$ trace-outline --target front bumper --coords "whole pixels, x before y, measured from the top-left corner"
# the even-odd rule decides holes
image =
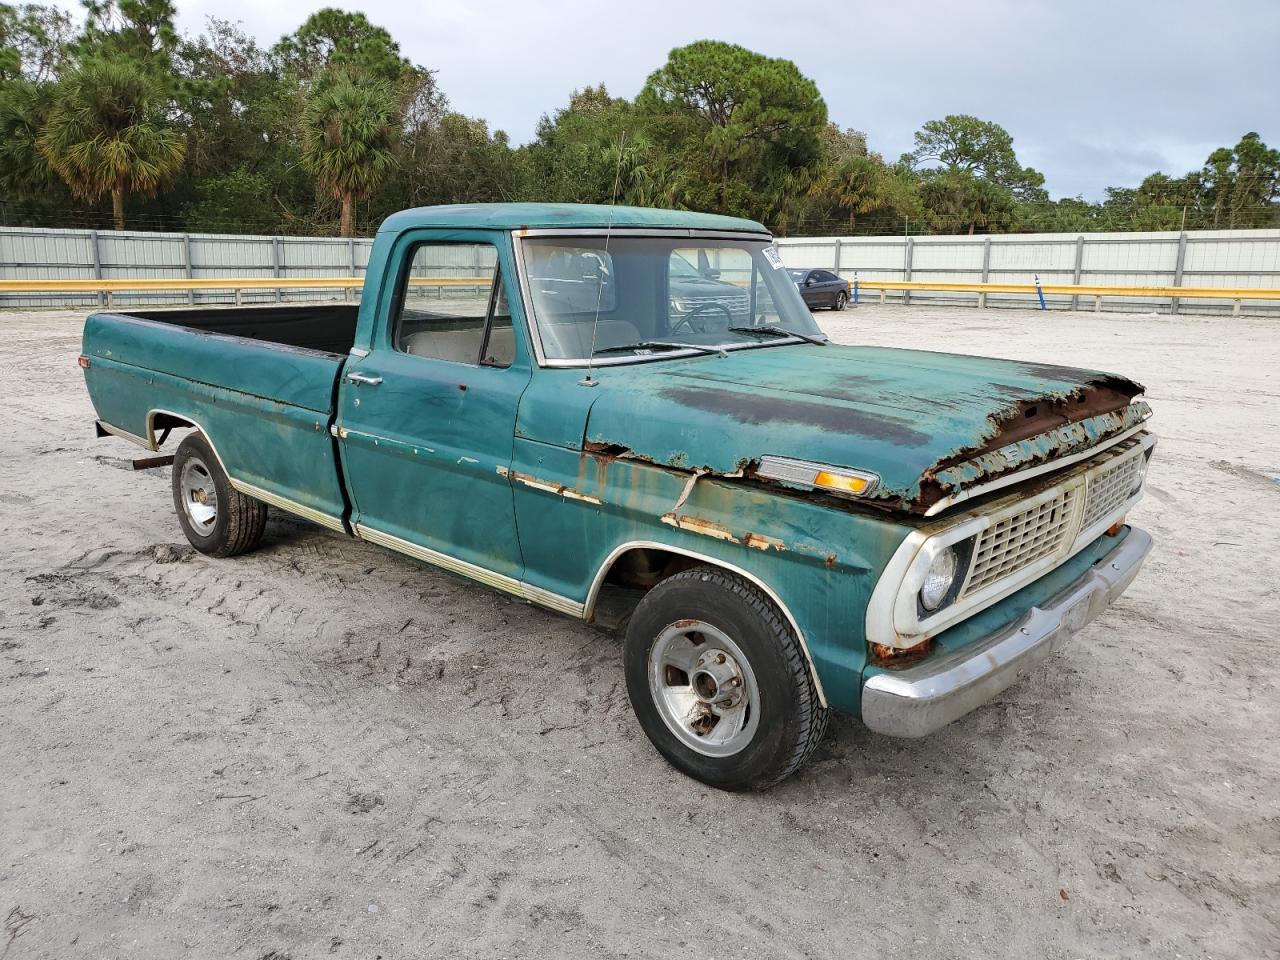
[[[862,695],[862,720],[870,729],[889,736],[922,737],[966,714],[1007,688],[1064,646],[1068,639],[1100,614],[1127,588],[1138,572],[1152,544],[1150,535],[1134,527],[1120,544],[1076,580],[1044,603],[1033,607],[1017,622],[961,649],[909,668],[876,674],[864,680]]]

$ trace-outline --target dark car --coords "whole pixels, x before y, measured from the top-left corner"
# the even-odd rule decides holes
[[[790,269],[788,273],[797,286],[805,302],[810,308],[821,307],[828,307],[835,310],[843,310],[850,298],[850,284],[830,271],[822,269]]]

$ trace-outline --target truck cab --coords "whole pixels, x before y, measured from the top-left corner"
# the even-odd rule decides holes
[[[197,548],[219,559],[250,550],[262,536],[268,504],[576,618],[618,624],[629,696],[640,724],[658,751],[685,773],[723,789],[764,788],[797,771],[817,745],[832,709],[853,714],[884,735],[922,736],[974,709],[1046,658],[1120,594],[1140,568],[1151,538],[1126,524],[1155,442],[1140,385],[1107,372],[918,351],[834,345],[813,319],[764,227],[751,221],[678,211],[568,205],[500,204],[428,208],[392,215],[377,234],[360,305],[97,313],[86,321],[82,362],[99,429],[157,451],[175,429],[184,435],[173,460],[173,498],[182,529]]]

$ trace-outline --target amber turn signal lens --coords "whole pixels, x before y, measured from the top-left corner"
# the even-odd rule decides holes
[[[80,355],[78,358],[78,366],[83,369],[88,369],[90,366],[90,360],[88,356],[84,355]]]
[[[814,480],[814,485],[821,488],[836,490],[853,494],[859,494],[865,492],[871,483],[867,478],[855,476],[842,475],[826,471],[819,471]]]
[[[1110,536],[1115,536],[1124,528],[1126,519],[1125,517],[1121,517],[1117,522],[1107,529],[1106,534]]]

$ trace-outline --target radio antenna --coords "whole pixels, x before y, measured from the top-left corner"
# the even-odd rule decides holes
[[[618,143],[615,179],[612,192],[603,250],[604,256],[601,261],[602,271],[598,285],[597,302],[592,327],[591,346],[585,378],[579,381],[580,385],[591,387],[598,385],[599,381],[593,378],[592,371],[597,341],[598,323],[602,305],[605,260],[607,260],[615,207],[620,187],[621,166],[627,131],[623,131]]]

